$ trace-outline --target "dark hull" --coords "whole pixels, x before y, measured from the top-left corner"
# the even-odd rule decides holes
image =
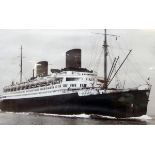
[[[0,107],[2,111],[24,112],[30,112],[47,113],[68,115],[73,114],[83,114],[81,113],[89,114],[93,114],[110,116],[117,117],[135,117],[145,115],[147,112],[148,97],[147,92],[149,95],[149,90],[133,90],[135,91],[121,92],[113,93],[87,96],[83,96],[79,97],[77,93],[73,94],[53,96],[35,98],[19,99],[3,100],[1,103]]]

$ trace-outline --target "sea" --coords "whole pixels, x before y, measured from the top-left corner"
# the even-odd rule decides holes
[[[113,117],[106,116],[90,115],[83,114],[77,115],[58,115],[54,114],[38,113],[25,113],[3,112],[1,110],[0,115],[0,125],[155,125],[155,116],[150,116],[146,115],[139,117],[135,117],[122,119],[118,119]]]

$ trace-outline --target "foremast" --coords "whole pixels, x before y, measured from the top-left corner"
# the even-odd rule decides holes
[[[107,35],[106,30],[105,28],[104,38],[104,42],[103,46],[104,52],[104,86],[103,87],[105,91],[106,91],[108,87],[107,74],[107,58],[108,54],[107,49],[108,49],[107,40]]]
[[[23,51],[22,45],[21,48],[19,49],[21,49],[20,62],[20,83],[22,83],[23,70],[23,54],[22,49]]]

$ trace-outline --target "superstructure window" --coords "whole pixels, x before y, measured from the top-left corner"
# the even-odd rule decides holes
[[[88,85],[84,84],[80,84],[80,87],[84,87],[84,88]]]
[[[79,80],[79,78],[66,78],[66,81],[75,81]]]
[[[67,84],[63,84],[63,87],[67,87]]]
[[[76,87],[76,84],[70,84],[71,87]]]

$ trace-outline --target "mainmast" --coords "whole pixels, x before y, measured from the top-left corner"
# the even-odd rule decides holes
[[[104,50],[104,90],[107,90],[108,85],[107,82],[107,58],[108,54],[107,49],[108,48],[107,41],[107,35],[106,30],[105,28],[104,38],[104,42],[103,46]]]
[[[116,41],[119,36],[120,38],[120,36],[112,34],[107,34],[106,28],[104,33],[97,33],[95,34],[100,34],[104,35],[104,42],[103,46],[104,52],[104,82],[103,89],[106,91],[107,90],[109,85],[117,74],[118,72],[121,68],[125,62],[132,51],[131,49],[121,64],[117,70],[114,74],[112,78],[111,77],[118,61],[119,57],[114,59],[113,63],[108,76],[107,75],[107,66],[108,68],[107,64],[108,48],[107,40],[107,36],[109,36],[116,37]]]
[[[22,46],[21,47],[21,54],[20,59],[21,57],[20,62],[20,83],[22,83],[22,79],[23,71],[23,59]]]

